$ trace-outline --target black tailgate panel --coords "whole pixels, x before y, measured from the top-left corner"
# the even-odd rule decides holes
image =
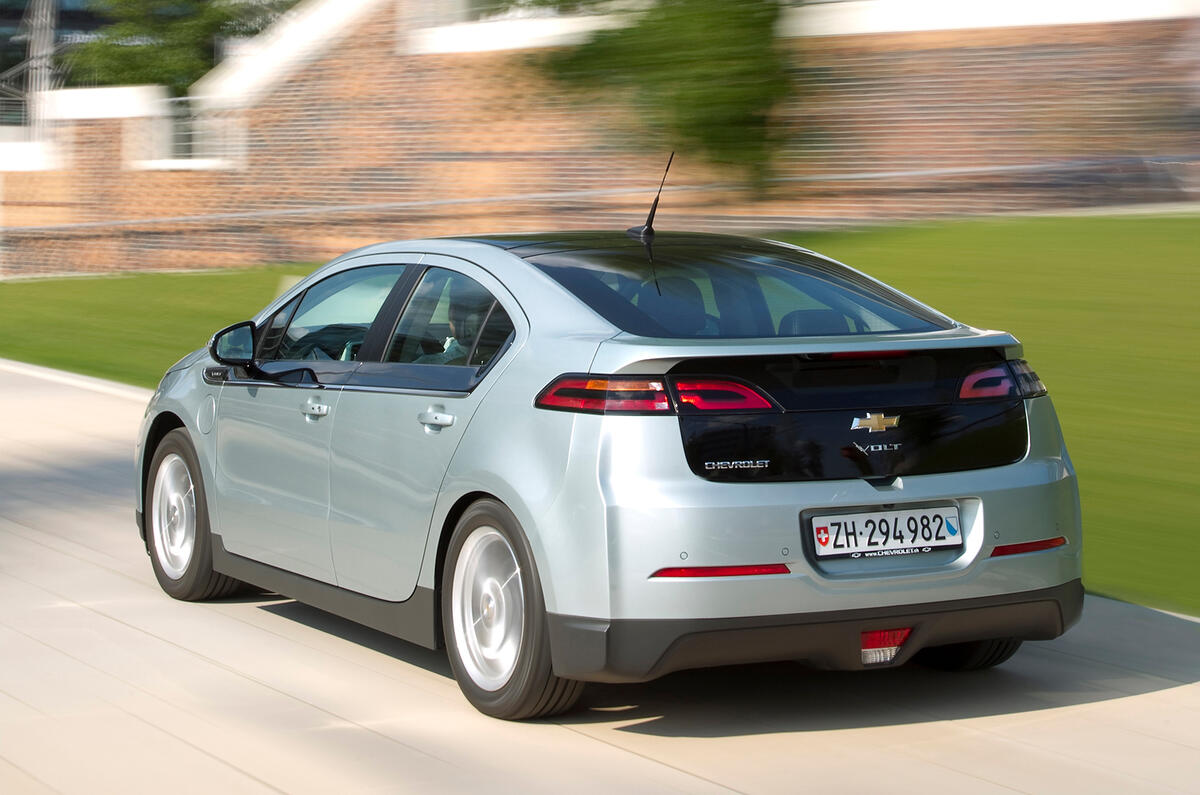
[[[680,412],[680,424],[687,461],[694,473],[710,480],[726,482],[762,482],[805,481],[942,473],[998,466],[1019,461],[1026,454],[1028,433],[1023,400],[1019,397],[961,400],[957,397],[962,378],[977,368],[1004,362],[1001,351],[982,348],[863,356],[811,355],[699,359],[682,362],[670,371],[676,379],[685,375],[732,376],[757,386],[781,406],[778,411],[754,413]],[[896,419],[894,427],[875,431],[855,426],[855,419],[865,420],[871,414]]]

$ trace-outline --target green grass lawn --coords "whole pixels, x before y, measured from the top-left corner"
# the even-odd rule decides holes
[[[1085,528],[1085,582],[1091,591],[1200,615],[1200,531],[1188,500],[1200,498],[1200,416],[1194,407],[1200,374],[1200,218],[1117,218],[1027,219],[793,235],[789,239],[845,261],[972,325],[1010,330],[1025,344],[1026,356],[1045,381],[1057,407],[1080,478]],[[309,266],[280,266],[235,272],[163,274],[0,283],[0,355],[151,387],[174,360],[204,343],[215,329],[250,316],[276,294],[282,276],[307,272]]]
[[[206,344],[213,332],[229,324],[250,318],[278,294],[284,279],[312,271],[313,265],[288,265],[232,271],[139,274],[0,282],[0,356],[153,388],[167,368],[185,354]]]
[[[1200,499],[1200,279],[1200,218],[1112,217],[1023,219],[837,233],[791,235],[789,239],[862,269],[959,320],[977,327],[1007,329],[1023,342],[1027,358],[1048,386],[1079,474],[1085,534],[1085,583],[1091,591],[1200,616],[1200,525],[1191,513]]]

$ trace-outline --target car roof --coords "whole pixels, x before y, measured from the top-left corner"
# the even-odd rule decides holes
[[[536,256],[574,251],[603,251],[608,250],[642,248],[646,245],[641,239],[625,231],[574,231],[521,234],[502,234],[471,236],[458,236],[440,239],[489,245],[525,259]],[[752,250],[762,251],[792,247],[776,242],[741,236],[691,232],[664,232],[656,232],[648,242],[654,247],[676,247],[697,246],[745,251]]]

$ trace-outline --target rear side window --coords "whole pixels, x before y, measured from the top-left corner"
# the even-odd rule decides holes
[[[931,331],[951,327],[946,320],[900,294],[843,267],[800,252],[713,251],[710,246],[655,247],[653,266],[642,249],[574,252],[533,257],[529,260],[607,320],[626,332],[647,337],[688,338],[753,338],[830,336]]]
[[[426,271],[399,320],[384,361],[396,363],[482,367],[490,363],[505,347],[513,333],[511,320],[489,291],[470,277],[454,271],[435,267]]]

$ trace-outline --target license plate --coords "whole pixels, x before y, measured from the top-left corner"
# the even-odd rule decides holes
[[[811,519],[814,548],[819,558],[840,557],[869,558],[899,556],[925,553],[941,548],[962,546],[962,529],[957,508],[952,505],[927,508],[816,516]]]

